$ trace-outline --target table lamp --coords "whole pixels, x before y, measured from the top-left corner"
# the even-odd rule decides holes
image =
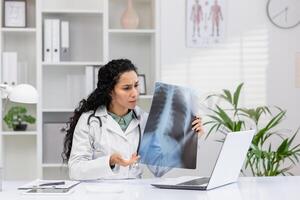
[[[0,89],[6,93],[9,100],[13,102],[30,104],[34,104],[38,102],[38,94],[36,89],[32,86],[28,84],[20,84],[16,86],[10,86],[6,84],[0,84]]]

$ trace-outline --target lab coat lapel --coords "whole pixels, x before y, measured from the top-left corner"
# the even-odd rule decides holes
[[[115,133],[119,135],[125,139],[127,140],[127,139],[124,132],[123,131],[118,123],[109,115],[107,117],[107,126],[106,124],[107,129],[114,133]]]
[[[138,126],[139,122],[137,119],[135,119],[131,120],[131,121],[125,132],[125,135],[128,135],[130,133]]]
[[[107,112],[107,110],[105,106],[98,108],[95,114],[97,116],[106,118],[103,121],[103,127],[118,135],[127,140],[127,138],[125,134],[122,130],[120,126]]]

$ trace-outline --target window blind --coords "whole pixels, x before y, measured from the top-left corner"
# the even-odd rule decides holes
[[[209,48],[187,49],[189,52],[187,57],[181,62],[176,62],[176,64],[166,64],[161,67],[161,79],[163,82],[191,87],[197,90],[202,97],[208,94],[216,92],[220,92],[224,89],[229,89],[232,91],[236,88],[239,83],[244,82],[244,85],[240,101],[241,105],[249,107],[249,106],[266,105],[266,71],[268,64],[268,33],[267,29],[259,29],[243,33],[238,37],[227,38],[227,41]]]

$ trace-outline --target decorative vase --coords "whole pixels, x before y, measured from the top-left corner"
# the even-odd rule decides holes
[[[135,10],[133,6],[132,0],[128,0],[127,3],[127,7],[122,16],[121,21],[122,28],[127,29],[134,29],[138,27],[139,22],[139,18],[136,11]]]

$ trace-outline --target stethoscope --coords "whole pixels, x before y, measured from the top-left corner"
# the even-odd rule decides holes
[[[89,116],[87,121],[87,125],[90,125],[90,119],[93,117],[97,119],[98,119],[100,128],[102,127],[102,121],[100,117],[95,115],[96,111],[95,109],[94,112]],[[139,136],[139,140],[137,150],[136,152],[137,154],[138,155],[140,147],[141,139],[141,130],[140,123],[138,123]],[[133,111],[133,114],[135,118],[136,119],[138,120],[137,114],[136,114],[135,110],[131,110]]]

